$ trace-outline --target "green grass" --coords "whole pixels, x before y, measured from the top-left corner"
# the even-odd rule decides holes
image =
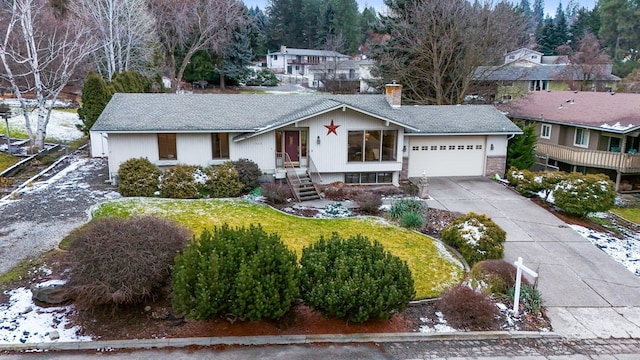
[[[0,275],[0,286],[4,286],[20,281],[33,278],[41,270],[43,263],[42,258],[30,258],[22,261],[17,265],[7,272]]]
[[[640,208],[634,207],[630,207],[626,208],[615,208],[611,210],[614,213],[629,221],[633,222],[637,224],[640,224]]]
[[[222,200],[184,200],[162,199],[144,199],[134,198],[103,203],[93,213],[94,217],[110,216],[127,217],[138,215],[154,215],[173,220],[190,229],[197,235],[204,229],[208,229],[227,223],[232,226],[247,226],[251,224],[259,224],[269,233],[277,232],[285,244],[300,256],[303,247],[314,242],[321,236],[329,237],[334,231],[345,237],[361,234],[372,240],[378,240],[388,251],[408,262],[414,278],[417,299],[438,297],[442,292],[461,281],[464,274],[463,269],[444,252],[443,248],[436,245],[436,240],[421,234],[389,224],[382,220],[374,218],[323,219],[301,218],[281,213],[266,206],[244,201]]]
[[[1,172],[20,161],[20,158],[4,153],[0,153],[0,172]]]

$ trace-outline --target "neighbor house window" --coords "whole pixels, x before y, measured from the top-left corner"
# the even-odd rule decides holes
[[[345,183],[352,184],[373,184],[388,183],[392,183],[393,177],[391,172],[358,172],[354,173],[345,173]]]
[[[576,127],[574,144],[575,146],[584,147],[588,147],[589,139],[589,132],[587,129],[577,128]]]
[[[165,134],[158,134],[158,138],[159,160],[177,160],[176,143],[176,133],[167,133]]]
[[[229,144],[228,133],[212,133],[212,159],[229,159]]]
[[[540,137],[544,139],[550,139],[551,135],[551,133],[552,125],[548,124],[542,124],[541,127],[541,133]]]
[[[358,130],[358,131],[348,131],[348,161],[353,162],[368,162],[395,161],[397,156],[397,131],[393,130]],[[412,147],[412,150],[416,148]]]

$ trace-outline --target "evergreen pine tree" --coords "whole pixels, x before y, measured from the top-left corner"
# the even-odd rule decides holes
[[[225,89],[225,77],[236,80],[247,74],[248,69],[246,68],[251,64],[251,60],[253,57],[250,40],[250,26],[245,26],[234,31],[233,35],[235,40],[230,43],[223,56],[222,63],[222,67],[219,72],[220,74],[220,85],[221,89]]]
[[[516,135],[509,143],[507,157],[507,165],[509,168],[514,167],[518,169],[530,169],[535,163],[535,146],[537,141],[537,137],[535,133],[535,125],[523,126],[519,124],[524,134]]]
[[[78,110],[79,119],[80,119],[82,123],[75,126],[86,135],[88,135],[89,131],[104,109],[111,98],[112,94],[103,78],[98,73],[90,72],[87,76],[82,89],[82,93],[81,97],[82,101],[82,105]]]

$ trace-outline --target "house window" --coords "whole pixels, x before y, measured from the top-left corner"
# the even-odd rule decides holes
[[[423,146],[420,148],[424,151],[428,150],[429,147],[427,146]]]
[[[621,139],[616,137],[609,137],[609,139],[608,150],[612,152],[620,152],[621,150],[621,144],[620,146]]]
[[[419,150],[420,147],[418,146],[412,146],[412,150],[415,151]]]
[[[446,146],[444,145],[440,145],[439,149],[440,147],[440,150],[446,150]]]
[[[455,148],[455,145],[449,145],[449,150],[455,150],[456,146]]]
[[[464,150],[465,146],[463,145],[458,145],[457,149],[460,150]]]
[[[574,145],[580,147],[588,147],[589,139],[589,133],[588,129],[576,128],[575,134]]]
[[[397,131],[393,130],[364,130],[360,131],[348,131],[348,161],[353,162],[369,162],[392,161],[396,161],[397,137]],[[412,150],[417,150],[417,147],[412,147]]]
[[[482,150],[482,145],[476,145],[476,149],[478,150]]]
[[[345,183],[352,184],[373,184],[388,183],[392,183],[393,177],[391,172],[358,172],[354,173],[345,173]]]
[[[550,139],[551,135],[551,133],[552,125],[548,124],[542,124],[541,127],[541,133],[540,137],[544,139]]]
[[[468,150],[473,150],[473,145],[467,145],[466,148]]]
[[[438,149],[438,147],[433,145],[429,148],[434,151]]]
[[[276,55],[272,55],[272,59],[274,60],[278,60],[278,56]]]
[[[511,60],[514,60],[515,59],[515,55],[509,55],[509,57],[507,57]]]
[[[537,55],[531,55],[531,59],[537,59]]]
[[[229,159],[229,148],[228,133],[214,133],[210,136],[212,136],[212,159]]]
[[[158,134],[158,138],[159,160],[177,160],[176,143],[176,133],[164,133],[162,134]]]
[[[529,91],[546,91],[548,87],[548,81],[546,80],[531,80],[530,83],[529,87]]]

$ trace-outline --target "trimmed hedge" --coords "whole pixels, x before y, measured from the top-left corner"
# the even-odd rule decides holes
[[[118,182],[119,180],[118,190],[123,197],[133,197],[137,196],[144,197],[151,197],[155,195],[159,188],[160,183],[159,179],[162,173],[158,167],[153,164],[146,158],[136,158],[125,161],[121,164],[118,173]]]
[[[496,328],[499,312],[493,300],[483,293],[474,290],[464,285],[459,285],[444,293],[441,297],[435,304],[436,308],[444,315],[450,325],[457,329],[470,330],[492,330]]]

